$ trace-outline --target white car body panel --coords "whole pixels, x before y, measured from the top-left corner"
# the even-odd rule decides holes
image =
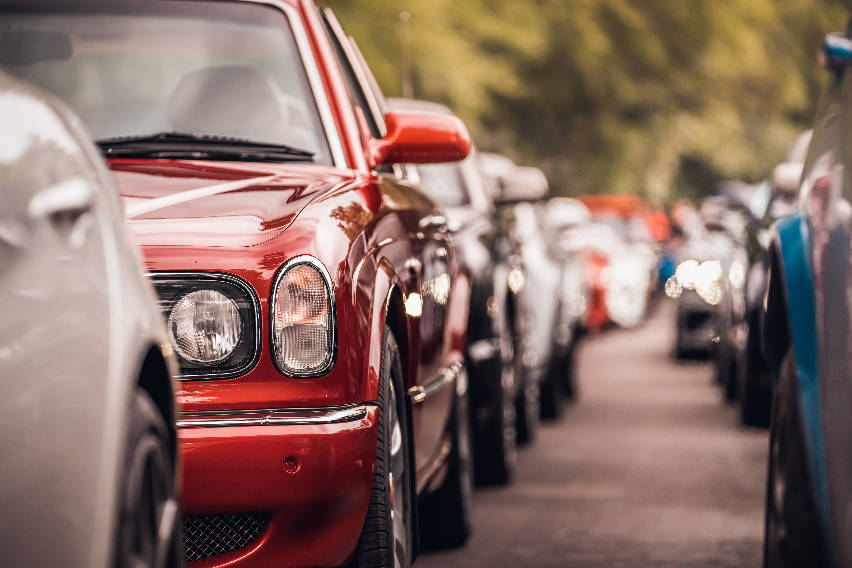
[[[0,563],[11,566],[75,566],[97,568],[112,565],[114,528],[129,404],[147,350],[166,345],[162,322],[135,251],[126,237],[123,217],[108,173],[74,117],[53,100],[0,74],[0,259],[0,456],[0,475],[5,483],[0,492]]]

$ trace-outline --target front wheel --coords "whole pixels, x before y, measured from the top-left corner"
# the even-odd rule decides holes
[[[123,483],[120,495],[120,511],[117,544],[116,566],[123,568],[173,568],[183,566],[180,519],[175,480],[175,468],[170,449],[170,437],[163,416],[150,397],[142,388],[136,388],[130,411],[130,424],[125,452]]]
[[[781,365],[773,403],[773,413],[770,434],[770,445],[766,495],[764,555],[764,564],[767,568],[820,567],[827,566],[821,531],[808,470],[800,408],[798,382],[792,348],[790,347]]]
[[[378,402],[379,412],[377,444],[372,491],[365,522],[350,566],[354,568],[406,568],[412,564],[413,520],[411,461],[407,423],[407,415],[400,387],[403,378],[399,349],[390,328],[385,325]]]

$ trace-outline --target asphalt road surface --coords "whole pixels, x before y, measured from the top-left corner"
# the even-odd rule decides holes
[[[464,549],[422,555],[417,568],[536,567],[756,567],[761,565],[767,431],[740,428],[733,409],[722,404],[719,391],[712,383],[710,365],[700,362],[678,363],[670,358],[673,333],[673,304],[664,301],[641,327],[631,330],[615,330],[588,338],[579,353],[580,399],[558,423],[544,424],[536,444],[522,451],[515,484],[507,488],[480,489],[475,497],[474,533]]]

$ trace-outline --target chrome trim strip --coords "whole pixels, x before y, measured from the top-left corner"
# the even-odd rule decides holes
[[[178,414],[177,427],[182,429],[189,428],[198,428],[246,426],[291,425],[309,425],[332,424],[362,420],[367,416],[367,404],[348,406],[316,408],[295,408],[240,410],[188,412]]]
[[[325,375],[333,368],[336,362],[338,353],[337,322],[337,312],[335,291],[334,286],[328,271],[321,261],[310,255],[299,255],[285,261],[278,271],[274,279],[269,300],[269,336],[273,362],[276,368],[283,376],[294,378],[313,378]],[[325,283],[331,315],[331,356],[328,362],[324,367],[307,372],[290,372],[279,367],[277,360],[278,347],[274,335],[274,315],[279,287],[284,276],[293,268],[302,264],[310,265],[320,273]]]
[[[234,378],[245,374],[252,370],[260,359],[261,347],[261,311],[258,295],[254,288],[249,282],[238,276],[229,273],[219,272],[212,272],[152,271],[145,274],[156,291],[156,281],[161,280],[172,279],[187,283],[188,286],[198,284],[197,288],[201,289],[205,281],[218,281],[225,282],[246,294],[250,299],[253,315],[254,335],[251,358],[241,367],[225,371],[219,371],[212,369],[202,373],[182,372],[175,378],[180,381],[213,380]]]
[[[407,393],[413,404],[420,404],[433,394],[454,383],[463,369],[463,362],[457,361],[447,367],[422,385],[411,387]]]

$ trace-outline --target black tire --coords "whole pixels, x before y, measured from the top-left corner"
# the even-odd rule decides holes
[[[498,392],[491,419],[485,429],[476,436],[474,447],[475,482],[479,485],[506,485],[513,479],[517,461],[517,445],[516,414],[514,401],[506,389],[506,383],[501,381],[501,386]]]
[[[800,409],[798,383],[793,353],[791,347],[785,356],[780,369],[773,404],[766,497],[764,553],[764,566],[770,568],[807,566],[816,568],[827,566],[822,536],[808,471]]]
[[[385,325],[384,332],[378,399],[379,412],[376,456],[372,490],[366,518],[350,566],[354,568],[392,568],[396,566],[409,567],[413,560],[413,479],[411,467],[412,459],[408,433],[408,413],[404,398],[402,366],[398,346],[390,328]],[[395,452],[392,447],[395,441],[402,442]],[[397,467],[401,464],[404,469],[400,475]],[[401,517],[395,526],[394,521],[397,516]],[[394,469],[398,474],[393,477]]]
[[[434,492],[424,498],[419,510],[419,516],[421,532],[421,542],[426,549],[440,550],[460,547],[465,543],[471,532],[473,481],[473,466],[468,395],[466,387],[465,392],[456,396],[451,424],[452,440],[452,447],[448,460],[448,468],[446,477],[442,485]],[[467,377],[458,377],[461,381]]]
[[[518,444],[530,444],[535,440],[537,433],[540,420],[540,392],[538,382],[530,380],[529,376],[523,378],[516,401],[516,427]]]
[[[184,565],[182,546],[180,510],[176,492],[176,479],[172,448],[173,443],[164,419],[158,408],[144,390],[136,388],[131,404],[129,426],[123,470],[123,479],[119,495],[120,506],[115,565],[120,568],[130,567],[176,568]]]
[[[748,334],[746,350],[744,371],[741,375],[739,388],[740,400],[740,415],[741,423],[746,426],[768,427],[770,423],[772,404],[771,379],[769,369],[766,364],[761,351],[761,336],[760,331],[762,323],[758,310],[753,310],[749,313],[748,324]]]
[[[772,396],[770,391],[760,386],[770,383],[769,372],[761,362],[756,362],[752,359],[759,355],[748,353],[747,358],[746,370],[743,374],[740,391],[740,415],[741,423],[746,426],[765,427],[769,426],[771,415]]]
[[[735,401],[737,396],[737,368],[736,355],[727,339],[720,335],[721,339],[717,345],[715,361],[715,382],[722,387],[725,402],[731,403]]]
[[[547,375],[540,388],[540,418],[548,420],[556,420],[560,418],[563,412],[564,404],[566,397],[563,391],[564,384],[564,380],[562,376],[562,358],[560,357],[552,366],[549,370]]]
[[[569,402],[576,402],[579,397],[579,387],[577,382],[576,373],[577,344],[578,340],[577,335],[580,332],[575,332],[575,337],[572,341],[565,357],[562,362],[563,393]]]

